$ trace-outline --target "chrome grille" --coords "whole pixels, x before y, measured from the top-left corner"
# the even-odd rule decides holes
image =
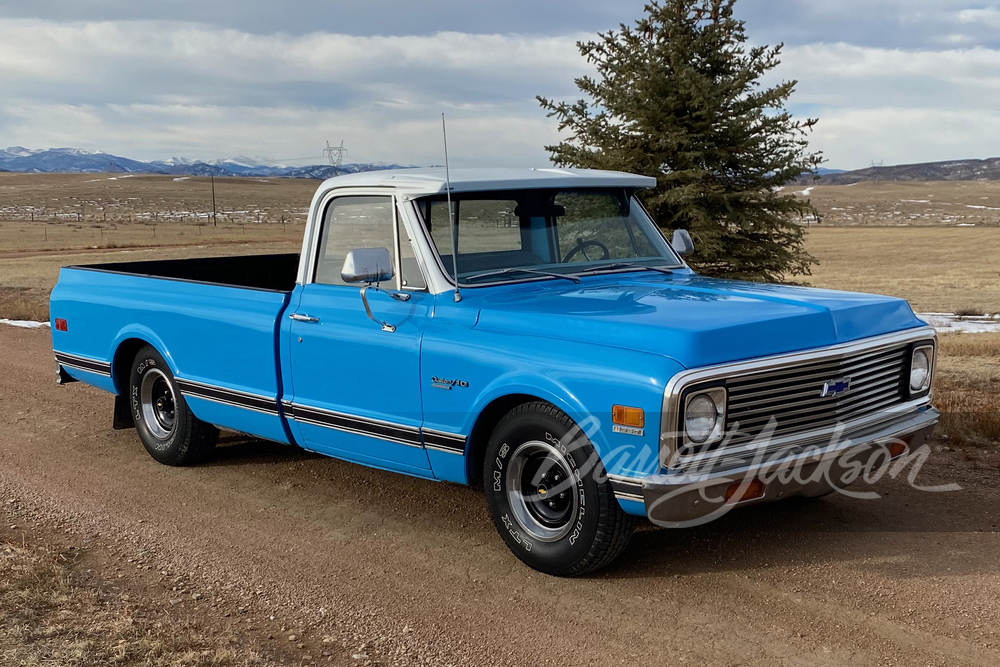
[[[865,416],[905,401],[903,379],[908,345],[895,348],[862,354],[827,363],[805,364],[775,372],[753,375],[727,381],[728,396],[726,430],[728,434],[738,430],[740,434],[726,443],[731,446],[747,443],[760,433],[772,417],[776,420],[775,438],[796,432],[826,427]],[[850,378],[850,389],[843,394],[821,397],[825,382]]]
[[[726,439],[712,447],[687,446],[681,449],[681,456],[691,456],[722,447],[728,449],[746,445],[758,437],[774,417],[775,428],[769,439],[836,426],[841,423],[870,416],[907,401],[904,381],[908,366],[909,344],[901,345],[864,352],[818,362],[805,362],[767,371],[728,378],[723,383],[727,390]],[[825,383],[850,379],[850,389],[840,394],[821,396]]]

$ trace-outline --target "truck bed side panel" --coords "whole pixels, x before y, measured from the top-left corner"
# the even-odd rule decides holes
[[[196,417],[206,422],[282,442],[288,441],[280,412],[278,397],[280,393],[275,328],[290,295],[286,292],[243,288],[74,268],[63,269],[50,303],[51,317],[67,319],[67,332],[53,331],[54,351],[98,364],[112,364],[119,345],[130,339],[141,339],[153,345],[165,358]],[[66,367],[73,378],[119,393],[127,390],[104,377],[78,368]]]

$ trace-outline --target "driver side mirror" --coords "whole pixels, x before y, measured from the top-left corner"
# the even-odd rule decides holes
[[[385,248],[358,248],[348,252],[341,271],[341,278],[348,283],[366,283],[370,284],[384,282],[390,280],[394,277],[394,270],[390,252]]]
[[[690,255],[694,252],[694,246],[693,241],[688,231],[684,229],[678,229],[673,232],[671,243],[672,248],[682,257],[686,257]]]
[[[391,256],[387,248],[361,248],[349,251],[345,259],[341,273],[341,278],[347,283],[367,283],[361,288],[360,295],[367,317],[377,324],[381,325],[382,330],[389,333],[396,332],[396,326],[376,318],[372,313],[367,297],[367,290],[375,283],[374,291],[379,291],[378,283],[391,280],[394,276],[394,270]],[[410,294],[405,292],[395,292],[389,294],[393,299],[403,302],[410,300]]]

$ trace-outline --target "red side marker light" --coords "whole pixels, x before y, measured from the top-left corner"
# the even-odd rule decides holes
[[[68,331],[68,324],[66,319],[60,318],[55,318],[55,329],[58,331],[64,332]]]

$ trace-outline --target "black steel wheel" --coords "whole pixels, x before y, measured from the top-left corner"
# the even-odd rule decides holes
[[[177,388],[172,373],[160,354],[152,346],[145,346],[137,355],[132,366],[129,387],[129,402],[139,437],[148,453],[156,460],[163,464],[175,466],[190,465],[205,459],[213,450],[219,435],[218,429],[212,425],[198,420],[190,410],[183,396]]]
[[[558,576],[582,575],[608,565],[626,548],[634,526],[634,518],[621,509],[592,445],[567,415],[548,403],[534,402],[517,407],[504,417],[493,432],[485,454],[484,485],[494,524],[507,545],[518,558],[534,569]]]

